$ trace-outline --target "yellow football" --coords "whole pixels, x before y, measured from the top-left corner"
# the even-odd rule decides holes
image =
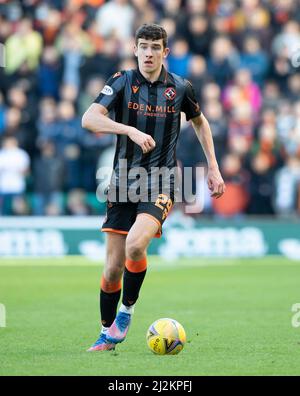
[[[177,321],[173,319],[167,318],[162,318],[155,321],[149,328],[146,335],[147,344],[151,351],[156,354],[161,355],[174,355],[179,353],[183,348],[186,341],[186,334],[184,329],[182,325]]]

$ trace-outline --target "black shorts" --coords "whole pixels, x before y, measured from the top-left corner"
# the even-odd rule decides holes
[[[103,224],[102,229],[103,232],[113,232],[126,235],[134,223],[138,214],[146,214],[154,219],[159,226],[159,230],[155,237],[160,237],[162,233],[162,226],[172,207],[174,202],[174,198],[171,198],[165,194],[159,194],[155,202],[139,202],[135,203],[129,202],[113,202],[107,201],[107,210],[106,217]]]

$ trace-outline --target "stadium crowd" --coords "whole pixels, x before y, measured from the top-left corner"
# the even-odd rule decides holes
[[[167,31],[171,53],[166,62],[169,71],[179,74],[192,82],[201,107],[211,126],[218,160],[227,186],[226,194],[219,200],[212,200],[207,195],[204,212],[224,217],[251,214],[300,215],[300,0],[294,0],[29,0],[0,0],[0,43],[5,44],[5,67],[0,67],[0,215],[28,215],[82,215],[99,213],[102,207],[94,200],[96,188],[96,171],[99,165],[109,165],[112,160],[115,139],[112,135],[96,136],[81,128],[81,116],[101,90],[106,79],[116,71],[136,67],[132,52],[135,29],[143,23],[155,22],[163,25]],[[183,119],[177,154],[181,166],[196,166],[206,162],[191,125]]]

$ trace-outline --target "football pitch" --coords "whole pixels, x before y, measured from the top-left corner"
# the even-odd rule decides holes
[[[62,259],[0,260],[0,302],[6,307],[6,327],[0,328],[0,375],[138,375],[292,375],[300,375],[300,327],[292,327],[292,305],[300,302],[300,263],[281,258],[249,259],[182,259],[166,263],[159,257],[149,257],[149,269],[136,308],[133,322],[126,341],[118,346],[115,352],[86,353],[86,349],[96,340],[99,329],[99,314],[98,301],[101,266],[78,257],[71,257]],[[187,335],[187,344],[178,356],[157,356],[148,350],[145,339],[146,330],[152,322],[161,317],[170,317],[179,321],[185,328]]]

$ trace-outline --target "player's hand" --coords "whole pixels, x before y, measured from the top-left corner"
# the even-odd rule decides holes
[[[211,167],[213,168],[208,168],[207,181],[208,187],[211,192],[211,197],[220,198],[224,193],[226,189],[226,187],[223,179],[218,168],[219,167]]]
[[[143,152],[143,154],[145,154],[153,150],[154,149],[156,144],[153,138],[149,135],[140,131],[133,127],[129,129],[128,136],[132,141],[140,146]]]

